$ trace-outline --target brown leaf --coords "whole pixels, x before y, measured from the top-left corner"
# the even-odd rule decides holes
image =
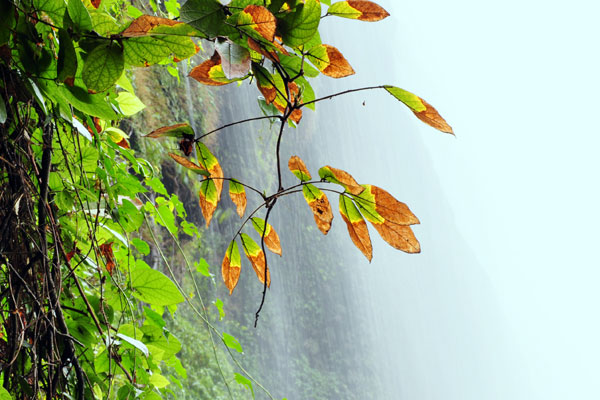
[[[364,190],[364,188],[356,182],[356,181],[350,174],[343,170],[332,167],[328,165],[328,166],[323,167],[318,171],[321,177],[333,182],[341,184],[348,192],[352,194],[357,195],[361,194]],[[331,179],[327,179],[328,178],[333,178]]]
[[[288,167],[293,174],[303,181],[311,180],[311,175],[304,163],[298,156],[295,155],[289,158]]]
[[[399,201],[386,191],[385,190],[373,185],[364,185],[369,188],[375,199],[375,209],[385,220],[398,225],[411,225],[420,223],[419,219],[415,216],[406,204]]]
[[[219,55],[216,51],[210,59],[205,61],[191,70],[188,76],[206,85],[215,86],[220,86],[232,83],[225,80],[218,80],[212,79],[211,75],[211,71],[213,68],[221,65],[221,60]],[[221,72],[224,79],[224,74],[221,68]]]
[[[343,212],[340,212],[342,218],[346,224],[350,238],[355,245],[365,256],[370,262],[372,259],[372,245],[367,225],[364,219],[360,221],[356,221],[353,223],[345,216]]]
[[[282,250],[279,236],[271,225],[267,223],[267,231],[264,237],[264,242],[266,247],[272,252],[281,256],[282,256]],[[252,220],[253,225],[256,230],[262,237],[265,224],[264,220],[254,217]]]
[[[190,140],[193,139],[193,131],[188,123],[180,123],[174,125],[161,127],[144,136],[150,138],[158,138],[167,136],[180,137],[186,137],[184,132],[188,132],[188,135],[191,136]]]
[[[338,49],[332,46],[325,44],[322,45],[326,48],[326,50],[329,60],[329,65],[321,71],[326,75],[335,78],[340,78],[355,74],[355,72],[351,66]]]
[[[426,106],[426,110],[419,112],[415,112],[413,111],[417,118],[429,125],[443,132],[448,133],[454,135],[451,127],[437,111],[434,107],[421,98],[422,103]]]
[[[194,139],[185,137],[178,142],[179,148],[186,156],[190,156],[192,153],[194,145]]]
[[[126,149],[130,149],[130,146],[126,138],[122,138],[118,143],[115,143],[119,146]]]
[[[420,245],[413,232],[410,226],[400,225],[385,221],[383,224],[373,223],[372,224],[384,240],[393,247],[407,253],[420,253]]]
[[[232,201],[236,206],[236,211],[238,215],[242,218],[244,214],[246,209],[247,201],[245,192],[243,193],[234,193],[230,192],[230,197]]]
[[[184,23],[183,22],[170,19],[157,17],[148,15],[143,15],[133,20],[129,27],[121,33],[121,36],[126,37],[135,37],[146,36],[150,30],[158,26],[162,25],[171,26]]]
[[[239,264],[239,253],[237,249],[237,244],[233,242],[228,248],[222,263],[222,276],[225,284],[229,291],[231,295],[238,283],[241,271],[241,265],[235,265],[237,260]],[[232,258],[237,258],[232,263]],[[233,250],[233,246],[235,246],[235,251]]]
[[[178,163],[186,168],[190,169],[194,171],[206,171],[204,168],[194,163],[186,158],[173,153],[168,153],[168,155]]]
[[[269,10],[264,7],[255,5],[249,5],[244,8],[243,12],[251,15],[254,22],[257,26],[253,26],[253,29],[264,38],[270,42],[274,42],[276,27],[276,18]]]
[[[333,218],[333,215],[330,204],[326,195],[317,188],[310,184],[303,185],[303,193],[305,198],[313,213],[314,219],[318,228],[325,236],[330,229]]]
[[[389,16],[390,15],[387,11],[377,4],[370,1],[362,0],[359,1],[355,0],[349,0],[347,4],[363,13],[358,19],[362,21],[373,22],[381,20]]]
[[[105,243],[100,245],[99,248],[101,253],[105,259],[105,263],[108,274],[112,276],[115,266],[116,266],[113,252],[112,247],[113,242],[108,242],[110,243]]]
[[[98,9],[101,3],[101,0],[91,0],[91,2],[92,6],[96,9]]]

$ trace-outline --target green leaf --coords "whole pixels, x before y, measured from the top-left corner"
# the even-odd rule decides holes
[[[237,339],[233,336],[227,333],[223,332],[223,340],[224,342],[228,347],[237,351],[240,353],[244,353],[241,345]]]
[[[153,385],[157,388],[163,388],[169,385],[170,384],[169,380],[162,375],[158,373],[154,373],[150,376],[149,383]],[[162,398],[159,395],[158,398]]]
[[[89,13],[81,0],[68,0],[67,7],[69,15],[75,27],[82,31],[93,31],[93,26],[90,14]]]
[[[175,217],[172,210],[169,207],[167,203],[160,205],[157,209],[158,217],[156,220],[157,222],[169,230],[173,235],[177,235],[177,228],[175,224]]]
[[[60,46],[59,48],[57,64],[57,73],[58,71],[57,79],[61,82],[63,82],[70,86],[73,86],[77,69],[78,62],[77,61],[77,57],[71,36],[69,34],[66,29],[59,29],[59,36]]]
[[[158,177],[154,177],[146,180],[146,184],[156,192],[156,193],[161,194],[168,197],[168,193],[165,188],[163,183],[162,183]]]
[[[298,75],[302,67],[305,76],[312,78],[318,76],[321,72],[315,68],[308,63],[306,61],[302,62],[302,58],[296,55],[287,55],[280,54],[279,56],[281,64],[290,76],[294,76]]]
[[[119,218],[122,225],[126,232],[133,232],[139,229],[143,222],[144,218],[143,214],[137,209],[135,205],[128,200],[124,199],[119,207]]]
[[[146,345],[140,341],[130,337],[121,333],[117,333],[116,336],[128,343],[130,344],[139,350],[147,357],[149,356],[149,351]]]
[[[49,95],[57,101],[62,100],[70,104],[76,109],[86,114],[109,121],[118,119],[117,115],[103,94],[93,94],[89,93],[84,89],[78,86],[69,87],[65,85],[58,87],[52,82],[50,82],[47,87],[55,90]]]
[[[185,22],[202,32],[206,37],[225,36],[234,32],[233,28],[227,26],[223,23],[226,18],[224,6],[216,0],[188,0],[182,7],[180,11],[180,17],[181,21]]]
[[[7,118],[7,112],[5,103],[3,98],[0,98],[0,124],[4,124],[6,122]]]
[[[129,92],[121,91],[118,95],[116,99],[117,103],[119,104],[119,108],[122,114],[126,116],[131,116],[141,111],[146,107],[137,96]]]
[[[144,306],[144,313],[147,317],[147,321],[151,321],[151,323],[159,327],[159,328],[163,328],[167,325],[166,324],[162,316],[162,315],[157,312],[146,306]]]
[[[224,305],[222,300],[218,299],[216,299],[214,303],[214,304],[217,309],[219,313],[219,320],[221,320],[225,317],[225,313],[223,309],[223,307]]]
[[[212,275],[210,272],[210,266],[207,261],[203,258],[202,257],[200,261],[196,263],[195,262],[196,271],[207,277],[211,277]]]
[[[102,36],[107,36],[121,32],[122,28],[113,17],[108,14],[104,12],[92,12],[91,15],[93,30],[97,33]]]
[[[64,0],[33,0],[33,5],[36,10],[45,12],[52,20],[55,26],[62,27],[63,21],[67,6]]]
[[[279,30],[281,31],[283,42],[289,46],[296,47],[308,42],[317,32],[321,16],[321,6],[319,0],[306,0],[305,3],[298,4],[295,11],[287,15],[283,18],[279,20]]]
[[[123,73],[124,65],[123,49],[114,42],[103,44],[95,48],[88,56],[85,62],[82,72],[82,78],[89,92],[94,93],[104,92],[113,86]]]
[[[0,387],[0,400],[13,400],[13,398],[7,390],[2,387]]]
[[[123,40],[124,54],[124,59],[127,64],[134,66],[147,66],[159,63],[169,57],[173,56],[180,60],[186,59],[196,54],[197,49],[193,41],[190,36],[199,33],[187,25],[180,23],[172,26],[164,25],[159,25],[146,32],[145,36],[133,37],[128,37]]]
[[[252,383],[249,379],[242,375],[238,373],[234,373],[235,378],[236,382],[240,384],[245,386],[251,391],[253,400],[255,396],[253,389]]]
[[[136,268],[131,273],[131,283],[134,290],[133,296],[140,300],[153,305],[161,306],[177,304],[186,300],[179,291],[177,287],[169,278],[159,271],[147,268]]]

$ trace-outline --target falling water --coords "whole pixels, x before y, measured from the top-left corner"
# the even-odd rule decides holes
[[[246,330],[240,338],[250,360],[245,361],[252,373],[268,387],[276,398],[300,399],[526,399],[526,394],[515,391],[521,379],[492,286],[461,235],[439,184],[426,148],[415,133],[418,122],[386,93],[361,92],[318,104],[316,114],[306,110],[298,129],[285,128],[282,156],[285,184],[293,184],[296,180],[287,170],[287,160],[292,155],[301,156],[314,176],[320,166],[328,164],[349,171],[359,182],[379,185],[410,206],[422,223],[414,229],[422,245],[422,254],[408,255],[390,248],[371,230],[374,252],[373,262],[369,264],[351,242],[337,210],[337,195],[329,195],[336,216],[331,231],[325,238],[316,228],[310,211],[300,194],[288,196],[279,200],[269,221],[282,237],[283,257],[267,254],[273,281],[257,329]],[[272,193],[276,188],[275,129],[264,121],[224,129],[218,136],[218,152],[226,174]],[[348,88],[383,83],[382,78],[395,80],[392,63],[385,74],[361,79],[361,74],[376,57],[378,49],[352,34],[343,40],[329,31],[323,35],[325,43],[333,42],[348,58],[358,72],[358,77],[337,82],[323,78],[316,89],[322,95]],[[229,317],[251,327],[263,288],[246,263],[236,293],[224,302]],[[256,100],[259,91],[246,85],[240,88],[228,87],[223,103],[221,122],[225,123],[260,115]],[[216,228],[225,246],[240,226],[236,216],[224,216]],[[249,193],[249,212],[259,204],[260,198]],[[441,135],[450,147],[461,144]],[[215,255],[214,263],[218,264],[222,255]]]

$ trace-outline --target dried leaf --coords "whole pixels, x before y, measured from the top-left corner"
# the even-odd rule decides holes
[[[194,138],[194,133],[193,128],[187,123],[181,123],[179,124],[162,127],[153,131],[149,134],[144,136],[150,138],[171,137],[182,138],[186,137]]]
[[[200,165],[207,170],[211,178],[214,178],[214,182],[217,193],[217,201],[221,200],[221,196],[223,184],[223,179],[224,175],[220,165],[217,159],[203,143],[199,142],[196,144],[197,150],[197,158]]]
[[[142,15],[137,18],[130,24],[128,28],[124,30],[121,34],[121,36],[126,37],[135,37],[146,36],[150,30],[159,26],[172,26],[180,24],[184,22],[172,20],[167,18],[162,18],[154,16],[146,15]]]
[[[241,259],[237,244],[234,239],[228,247],[224,258],[222,264],[222,275],[225,285],[229,290],[231,296],[239,280],[240,275],[241,271]]]
[[[229,194],[232,201],[236,206],[236,211],[238,215],[242,218],[245,212],[247,203],[246,195],[244,186],[239,183],[239,182],[235,180],[231,180],[229,183]]]
[[[255,5],[249,5],[244,8],[242,13],[250,16],[251,23],[249,27],[257,32],[261,37],[270,42],[274,41],[276,26],[276,18],[269,10],[264,7]],[[241,19],[246,20],[243,17]]]
[[[372,222],[381,222],[382,219],[398,225],[411,225],[420,223],[419,219],[415,216],[406,204],[399,201],[385,190],[373,185],[362,185],[364,190],[355,200],[367,218]]]
[[[355,245],[365,256],[370,262],[372,258],[372,245],[366,222],[350,198],[340,194],[339,203],[339,210],[342,218],[347,226],[348,232],[352,241]]]
[[[310,207],[313,213],[314,219],[320,231],[325,235],[330,231],[333,215],[330,204],[325,194],[315,186],[311,184],[307,184],[303,186],[303,194],[306,201]]]
[[[282,250],[279,237],[275,230],[273,229],[271,225],[267,223],[266,231],[264,234],[264,242],[266,247],[275,254],[282,255]],[[265,229],[265,221],[260,218],[255,217],[251,220],[256,231],[262,236]]]
[[[114,256],[112,248],[113,242],[109,242],[109,243],[100,244],[99,249],[102,255],[105,259],[105,263],[108,274],[112,276],[114,269],[116,265]]]
[[[173,153],[168,153],[168,155],[178,163],[186,168],[191,170],[197,173],[206,176],[210,175],[209,174],[209,172],[202,167],[192,162],[186,158]]]
[[[92,6],[96,9],[98,9],[100,5],[102,0],[91,0],[91,2]]]
[[[343,1],[337,2],[331,5],[328,10],[327,14],[351,19],[355,19],[368,22],[373,22],[381,20],[389,16],[389,13],[379,5],[373,2],[365,0],[351,0],[347,1]]]
[[[318,170],[321,178],[333,183],[338,184],[344,187],[346,191],[354,195],[358,195],[364,191],[364,188],[356,182],[356,180],[348,173],[340,169],[334,168],[330,166],[325,166]]]
[[[444,120],[434,107],[418,96],[403,89],[397,87],[386,85],[384,87],[390,94],[410,108],[417,117],[422,121],[438,130],[439,130],[445,133],[453,134],[453,131],[449,124]]]
[[[213,86],[219,86],[228,84],[234,81],[229,79],[226,77],[221,64],[221,59],[218,53],[216,51],[210,59],[205,61],[191,70],[188,76],[203,84]]]
[[[310,61],[324,74],[333,78],[341,78],[354,74],[355,72],[351,66],[338,49],[332,46],[325,44],[320,44],[310,49],[307,56]]]
[[[290,170],[296,177],[302,181],[308,181],[312,178],[309,172],[304,163],[299,157],[294,155],[290,158],[288,162],[288,166]]]
[[[214,211],[216,210],[219,199],[218,192],[213,179],[208,178],[202,182],[199,194],[199,202],[201,210],[206,222],[206,226],[208,227],[212,218]]]
[[[373,226],[384,240],[393,247],[407,253],[420,253],[420,245],[413,232],[410,226],[395,224],[387,221],[381,224],[372,223]]]
[[[263,251],[258,245],[251,237],[246,234],[242,233],[240,236],[242,241],[242,245],[245,253],[247,257],[251,263],[260,282],[264,284],[264,280],[266,264],[265,256]],[[271,280],[270,273],[267,267],[266,273],[267,277],[267,286],[270,287]]]

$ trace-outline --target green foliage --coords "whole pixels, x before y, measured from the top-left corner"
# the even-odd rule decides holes
[[[201,48],[200,38],[215,44],[215,53],[192,69],[189,76],[204,84],[216,86],[250,78],[263,97],[260,104],[265,116],[238,121],[200,134],[187,122],[157,128],[145,137],[176,139],[183,155],[168,153],[181,167],[177,176],[196,191],[207,227],[220,202],[224,181],[229,181],[229,194],[241,218],[246,214],[246,192],[258,194],[263,204],[245,218],[225,252],[221,271],[230,295],[237,284],[242,266],[237,239],[264,288],[262,306],[270,277],[265,247],[281,256],[279,237],[267,220],[279,197],[302,191],[321,233],[328,233],[333,216],[325,191],[340,193],[342,216],[352,225],[351,240],[367,255],[364,216],[390,245],[410,253],[419,246],[409,226],[418,222],[407,207],[377,187],[357,184],[349,174],[328,166],[318,171],[322,181],[314,181],[301,160],[288,164],[301,183],[284,188],[279,147],[285,127],[301,123],[303,108],[315,109],[315,103],[347,92],[317,98],[309,80],[322,74],[339,79],[355,72],[336,47],[322,43],[318,28],[324,16],[333,15],[367,21],[385,18],[388,14],[373,2],[337,2],[322,16],[330,1],[279,1],[235,0],[226,6],[216,0],[188,0],[182,7],[174,0],[138,8],[126,0],[0,0],[0,76],[0,149],[1,215],[0,290],[7,295],[0,299],[2,364],[0,398],[68,398],[151,399],[186,396],[186,390],[179,391],[190,370],[205,372],[196,391],[204,398],[235,398],[259,388],[271,399],[271,394],[243,368],[232,352],[243,353],[239,340],[214,325],[225,317],[224,302],[217,298],[206,304],[203,297],[215,283],[207,260],[189,261],[183,240],[199,240],[204,232],[187,216],[191,209],[162,183],[154,154],[140,152],[139,134],[129,129],[128,119],[146,108],[129,78],[134,68],[158,65],[180,79],[174,64],[194,56]],[[272,194],[225,175],[205,137],[224,128],[256,119],[279,121],[276,155],[277,191]],[[418,118],[441,131],[453,132],[429,103],[405,90],[387,85],[346,91],[383,89],[410,108]],[[191,357],[184,364],[178,356],[183,347],[199,344],[194,350],[213,361],[200,367]],[[176,321],[181,309],[202,321],[202,333]],[[258,241],[242,231],[251,220],[258,234]],[[330,182],[341,186],[341,190],[325,189]],[[187,159],[195,152],[197,163]],[[255,215],[265,209],[264,219]]]

